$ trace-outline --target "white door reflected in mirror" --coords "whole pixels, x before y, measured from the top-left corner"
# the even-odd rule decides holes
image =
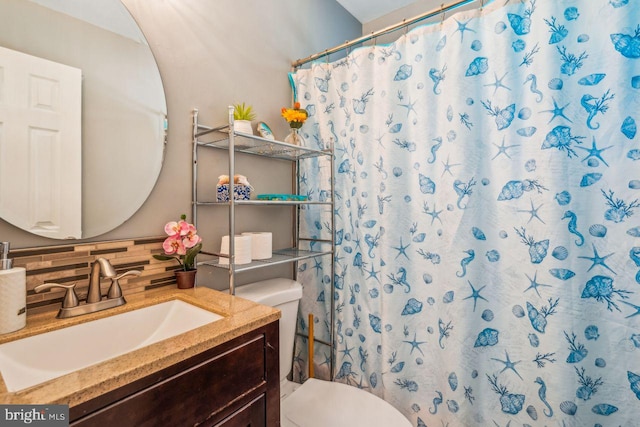
[[[25,230],[51,238],[80,238],[82,234],[81,198],[82,182],[81,120],[82,110],[82,73],[80,69],[0,47],[0,217]]]

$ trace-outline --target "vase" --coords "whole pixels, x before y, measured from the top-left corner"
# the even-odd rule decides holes
[[[290,128],[290,133],[285,137],[284,142],[294,145],[303,146],[305,145],[305,141],[300,132],[300,128]]]
[[[179,289],[187,289],[195,287],[195,282],[197,270],[193,269],[194,270],[179,270],[175,271],[176,282]]]

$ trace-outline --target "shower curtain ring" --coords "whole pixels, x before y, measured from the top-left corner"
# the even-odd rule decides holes
[[[440,25],[442,26],[444,22],[446,14],[446,11],[442,10],[444,9],[444,4],[445,3],[441,4],[441,10],[442,12],[441,21]]]

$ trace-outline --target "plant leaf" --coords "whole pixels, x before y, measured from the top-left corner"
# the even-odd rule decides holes
[[[202,243],[200,243],[195,246],[191,248],[187,251],[187,253],[184,258],[184,263],[185,269],[193,269],[194,267],[194,263],[196,255],[199,253],[202,248]]]

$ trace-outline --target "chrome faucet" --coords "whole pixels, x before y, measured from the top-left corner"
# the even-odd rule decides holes
[[[90,274],[88,291],[85,304],[80,305],[75,289],[76,284],[66,285],[54,283],[45,283],[34,288],[34,292],[40,292],[53,288],[64,288],[66,291],[62,304],[57,316],[59,318],[66,318],[95,312],[123,305],[127,302],[122,295],[122,291],[119,283],[119,279],[131,275],[139,276],[142,273],[138,270],[130,270],[117,276],[116,271],[112,264],[105,258],[99,258],[92,264]],[[111,279],[111,285],[107,293],[107,298],[103,300],[100,283],[102,278]]]

